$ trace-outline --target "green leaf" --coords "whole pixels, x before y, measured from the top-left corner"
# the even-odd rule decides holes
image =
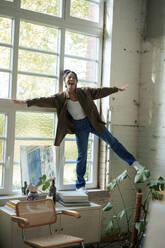
[[[116,187],[117,183],[116,179],[113,179],[112,182],[110,182],[107,186],[107,188],[108,190],[112,190]]]
[[[163,195],[158,192],[152,192],[152,199],[159,200],[163,200]]]
[[[40,180],[37,185],[39,186],[42,185],[42,181]]]
[[[123,211],[119,212],[118,217],[120,219],[122,219],[125,214],[126,214],[126,210],[121,210]]]
[[[148,169],[142,168],[138,170],[134,180],[134,183],[144,183],[150,176],[150,171]]]
[[[126,170],[116,178],[119,183],[123,182],[124,180],[125,179],[126,179],[128,175],[127,170]]]
[[[45,174],[43,175],[39,178],[39,182],[36,184],[39,186],[43,184],[44,184],[44,183],[46,180],[46,175]]]
[[[50,184],[51,183],[47,182],[42,186],[42,190],[44,191],[49,188]]]
[[[112,208],[113,207],[111,202],[108,202],[104,208],[103,209],[104,212],[107,211],[111,210]]]
[[[165,185],[165,181],[163,177],[159,177],[157,180],[153,180],[148,183],[149,188],[157,191],[161,191],[164,190]]]
[[[114,224],[112,220],[111,220],[106,227],[104,233],[106,235],[110,233],[114,230]]]
[[[150,171],[147,169],[145,169],[145,174],[148,179],[150,176]]]
[[[42,177],[42,180],[45,181],[46,180],[46,176],[45,173]]]
[[[143,232],[145,227],[144,222],[136,222],[135,227],[138,231],[138,234],[142,232]]]
[[[143,175],[141,174],[136,174],[134,181],[134,183],[142,183],[143,181]]]

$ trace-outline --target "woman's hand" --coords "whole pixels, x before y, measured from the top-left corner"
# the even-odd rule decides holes
[[[128,89],[128,85],[126,85],[120,88],[118,88],[118,91],[124,91]]]
[[[26,100],[20,100],[12,99],[13,102],[17,104],[26,104]]]

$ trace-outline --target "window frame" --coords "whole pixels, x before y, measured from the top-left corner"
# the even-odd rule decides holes
[[[12,33],[11,48],[12,52],[9,71],[12,75],[12,78],[9,83],[9,99],[4,99],[0,98],[0,112],[8,115],[6,146],[6,154],[4,162],[6,164],[4,167],[4,187],[0,189],[0,194],[6,194],[13,193],[12,188],[13,163],[15,135],[15,120],[17,111],[27,111],[34,112],[32,111],[45,112],[55,112],[54,109],[31,107],[30,111],[26,106],[13,104],[10,99],[11,98],[15,99],[17,90],[18,62],[19,40],[19,35],[20,21],[24,21],[59,29],[59,38],[58,42],[59,48],[58,53],[59,65],[57,71],[56,79],[58,80],[57,88],[57,92],[63,90],[62,72],[64,68],[65,31],[67,30],[97,37],[99,41],[99,46],[97,79],[97,86],[100,87],[101,77],[102,51],[103,25],[104,1],[100,0],[99,17],[99,23],[89,21],[70,16],[68,9],[70,9],[70,0],[64,0],[60,1],[61,5],[61,17],[44,14],[20,8],[20,4],[21,0],[15,0],[12,2],[4,0],[0,2],[0,17],[12,18]],[[61,161],[64,153],[64,145],[63,141],[60,147],[56,147],[57,171],[57,187],[59,189],[70,189],[76,186],[70,186],[72,187],[64,186],[60,180],[58,180],[61,176],[60,168],[63,168],[64,163]],[[86,186],[92,188],[97,187],[97,169],[98,159],[96,155],[94,158],[93,183]],[[94,150],[98,155],[98,139],[95,135],[94,140]],[[99,110],[100,107],[100,102],[98,99],[97,104]],[[56,130],[57,118],[55,118],[55,126],[54,130]]]

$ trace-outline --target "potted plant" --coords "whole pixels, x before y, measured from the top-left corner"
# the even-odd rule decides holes
[[[43,175],[39,178],[39,183],[38,181],[37,187],[41,187],[42,185],[42,191],[46,191],[50,186],[50,181],[52,180],[46,180],[47,178],[45,174]]]
[[[148,211],[149,213],[149,203],[152,199],[161,200],[163,196],[160,191],[164,190],[165,181],[163,177],[159,177],[158,179],[152,179],[150,175],[150,170],[143,168],[138,170],[136,175],[134,179],[130,176],[127,170],[124,170],[120,175],[115,178],[108,184],[107,189],[112,193],[117,190],[120,196],[122,204],[122,208],[119,212],[115,212],[115,208],[110,200],[103,209],[104,212],[109,211],[113,209],[114,212],[110,219],[108,224],[105,229],[104,234],[106,235],[115,233],[120,244],[120,247],[130,247],[128,248],[135,247],[133,248],[141,247],[142,240],[146,230]],[[135,208],[127,208],[125,200],[125,193],[121,189],[122,183],[127,179],[131,185],[136,197],[136,204]],[[125,218],[126,224],[126,232],[123,232],[122,228],[122,224],[123,218]]]

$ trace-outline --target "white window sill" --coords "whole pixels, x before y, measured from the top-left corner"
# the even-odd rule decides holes
[[[26,200],[27,196],[28,195],[24,195],[20,193],[16,193],[18,194],[6,195],[0,195],[0,206],[4,206],[7,201],[13,199]],[[101,193],[103,194],[105,193],[106,195],[107,191],[106,190],[98,189],[87,189],[87,194],[88,192],[89,196],[93,194]],[[44,193],[40,194],[40,197],[43,198],[47,195],[47,193]]]
[[[13,199],[26,200],[27,196],[28,195],[24,195],[20,193],[20,194],[5,195],[1,195],[0,198],[0,206],[4,206],[7,201],[12,199],[13,201]],[[44,193],[39,195],[41,196],[39,197],[44,198],[46,194],[46,193]]]

